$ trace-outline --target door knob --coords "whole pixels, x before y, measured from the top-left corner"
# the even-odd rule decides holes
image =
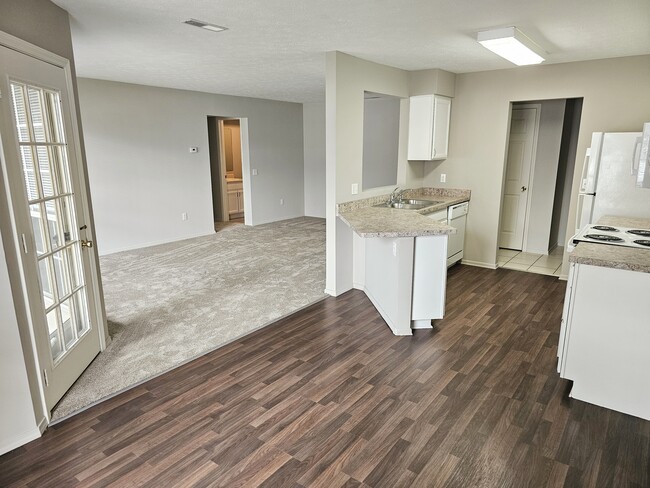
[[[93,242],[89,240],[81,240],[81,246],[83,247],[92,248],[93,246]]]
[[[524,186],[522,186],[521,189],[522,192],[524,192],[528,189]]]

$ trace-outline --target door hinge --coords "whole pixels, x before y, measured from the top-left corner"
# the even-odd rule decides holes
[[[47,374],[47,372],[44,368],[43,373],[43,375],[46,388],[48,385],[49,387],[49,380]]]
[[[26,237],[24,233],[22,234],[21,235],[21,241],[24,253],[28,255],[28,251]]]

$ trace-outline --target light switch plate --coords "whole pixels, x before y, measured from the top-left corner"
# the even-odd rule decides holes
[[[353,183],[351,186],[351,194],[355,195],[358,194],[358,183]]]
[[[257,176],[258,174],[258,170],[256,169],[252,169],[252,174],[253,176]]]
[[[441,174],[440,177],[440,181],[441,183],[445,183],[446,181],[446,174]]]

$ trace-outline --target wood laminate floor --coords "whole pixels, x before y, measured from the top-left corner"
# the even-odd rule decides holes
[[[565,284],[552,277],[502,269],[494,270],[457,266],[449,272],[447,316],[431,331],[419,331],[412,337],[394,337],[364,294],[358,291],[325,300],[275,324],[124,393],[47,430],[42,438],[0,457],[0,486],[60,487],[77,486],[107,486],[340,487],[649,487],[650,422],[567,398],[569,385],[556,374],[556,350]]]

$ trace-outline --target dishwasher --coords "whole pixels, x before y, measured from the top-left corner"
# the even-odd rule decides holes
[[[447,267],[451,266],[462,259],[463,254],[466,219],[468,211],[469,202],[465,202],[448,207],[447,224],[448,225],[455,228],[457,232],[454,234],[450,234],[448,240],[448,248]]]

